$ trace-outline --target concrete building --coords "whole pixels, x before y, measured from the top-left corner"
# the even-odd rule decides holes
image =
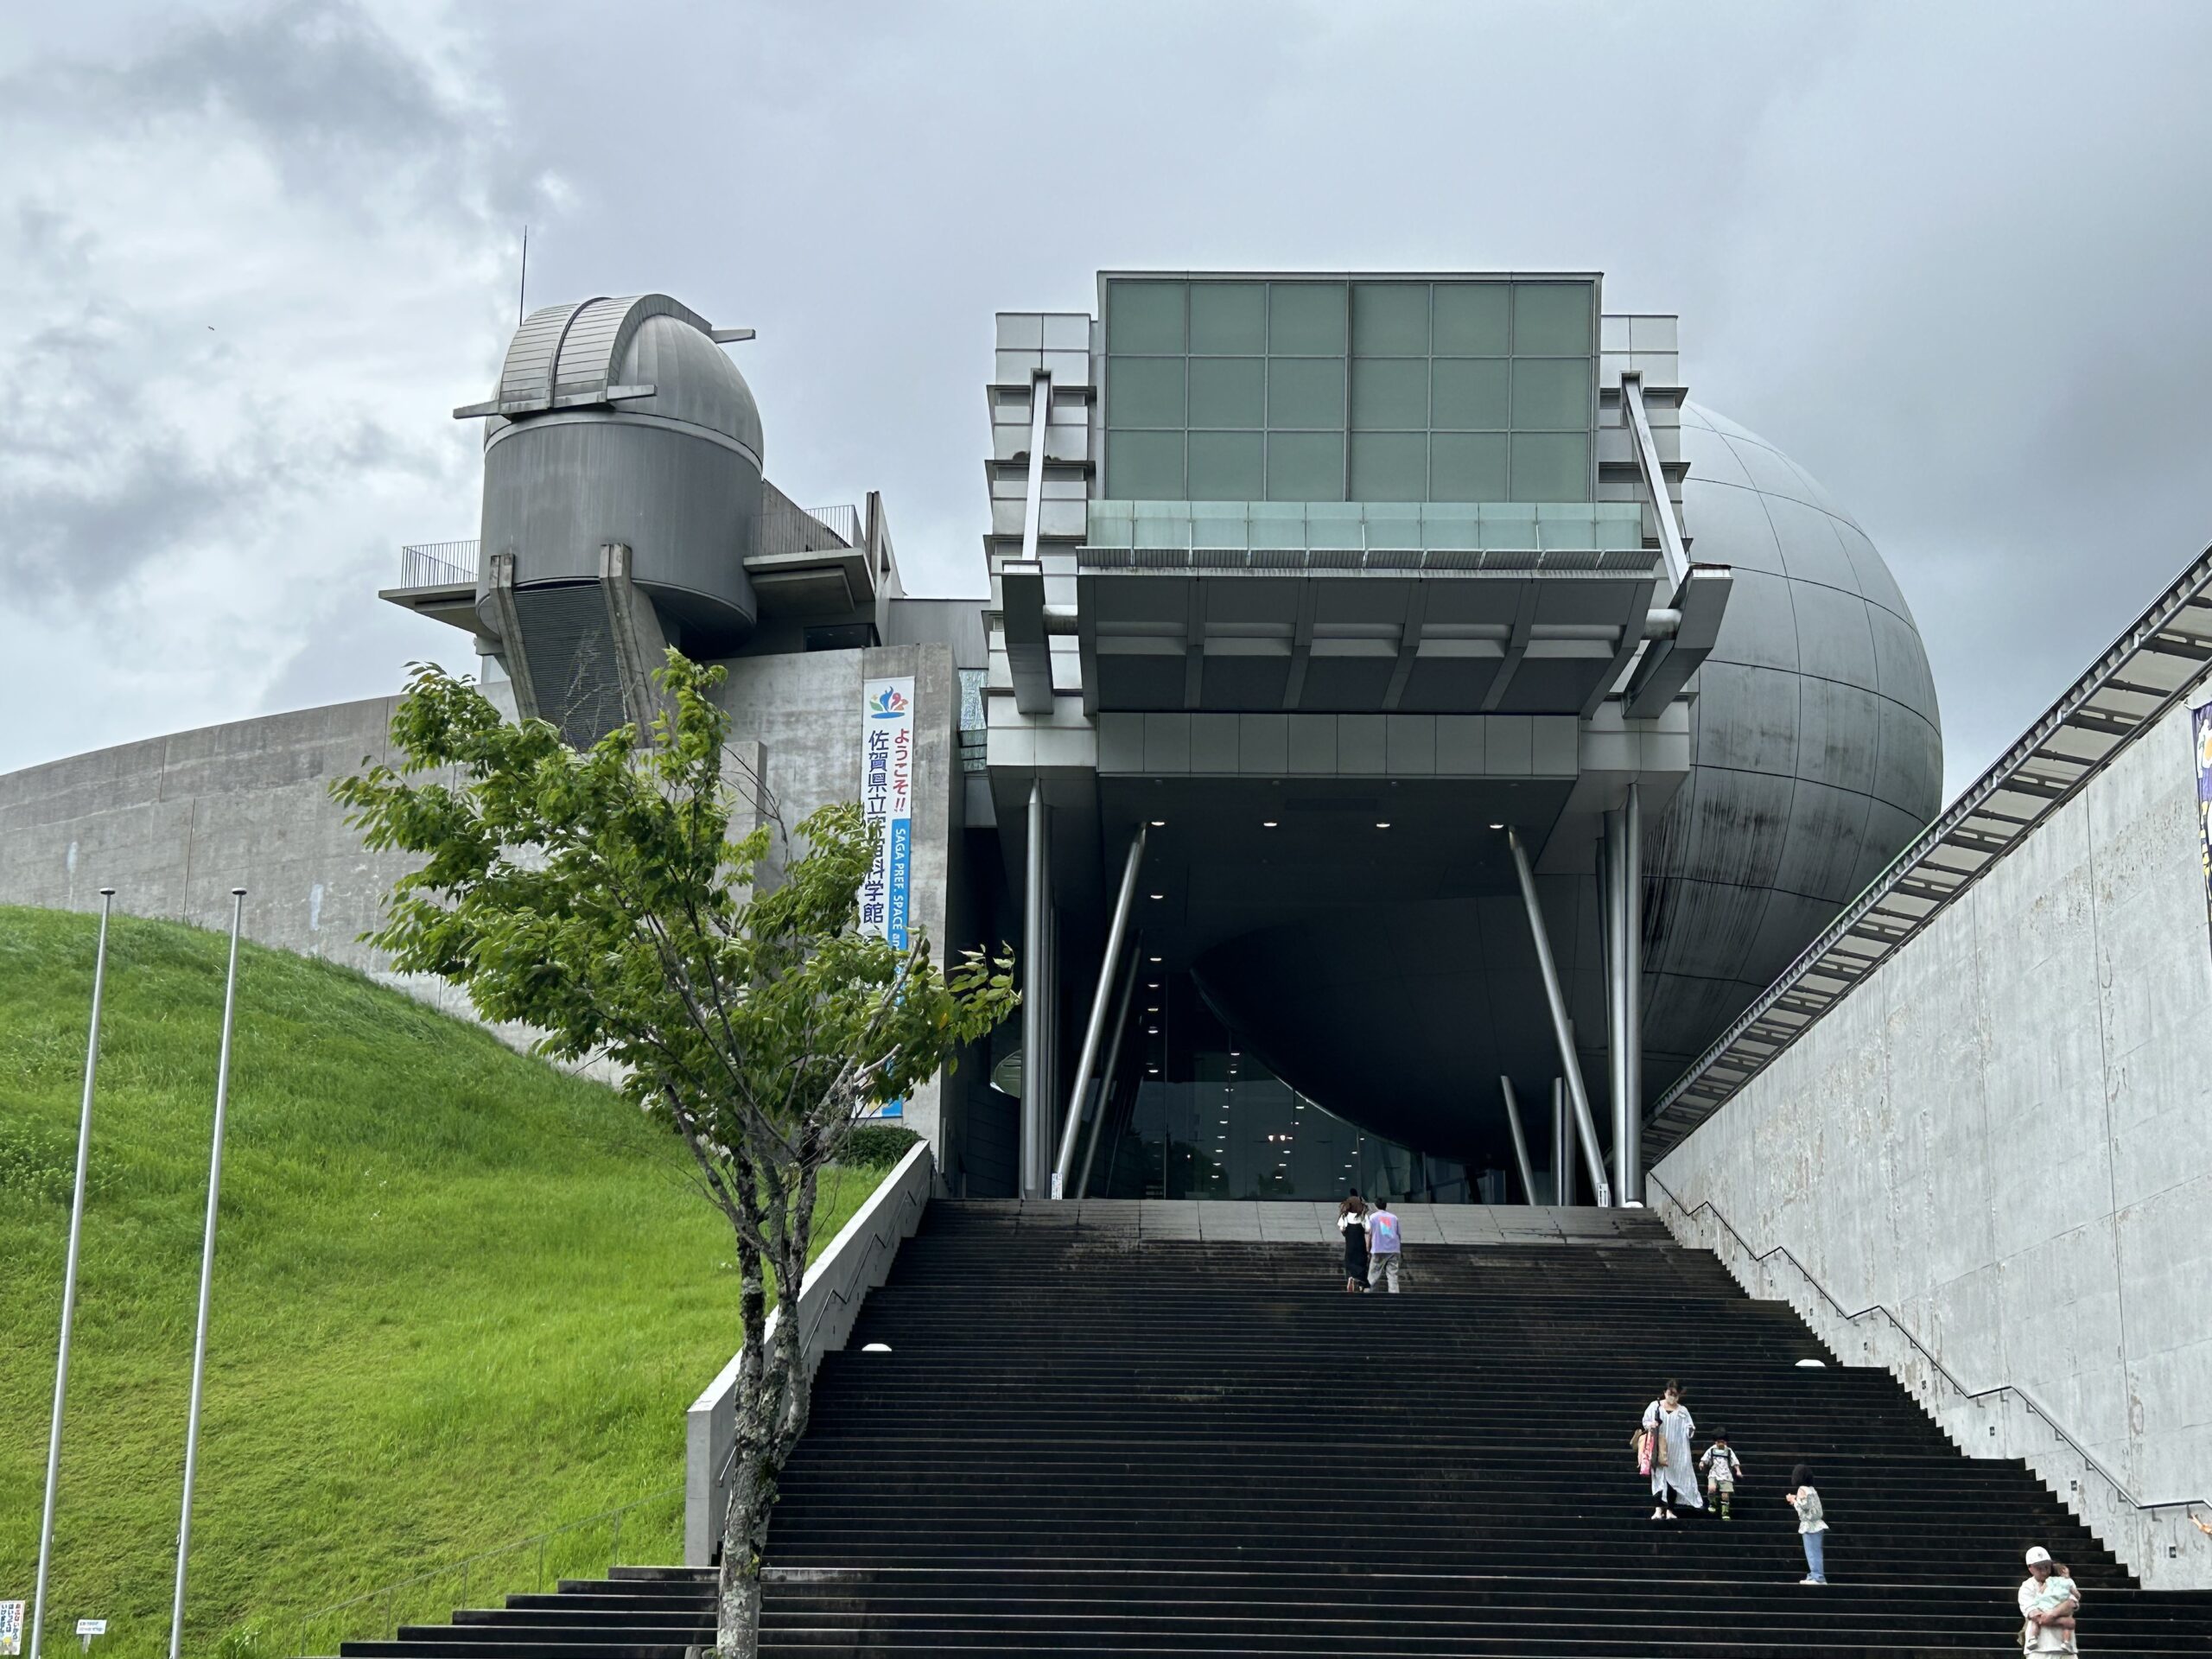
[[[790,817],[859,795],[899,849],[861,896],[863,925],[943,944],[1015,944],[1027,993],[1020,1018],[903,1106],[947,1189],[976,1196],[1316,1198],[1357,1185],[1444,1201],[1648,1202],[1764,1294],[1788,1296],[1840,1353],[1895,1369],[1969,1452],[2028,1458],[2150,1582],[2206,1582],[2186,1506],[2212,1493],[2212,940],[2206,917],[2212,735],[2190,711],[2212,657],[2212,556],[2194,565],[2002,761],[1941,815],[1937,700],[1907,601],[1863,529],[1789,457],[1694,401],[1674,317],[1608,314],[1594,273],[1103,272],[1094,314],[1001,313],[986,385],[988,518],[972,600],[907,594],[881,502],[804,510],[766,478],[766,423],[727,346],[743,338],[661,295],[547,307],[518,329],[491,397],[454,413],[484,423],[486,480],[479,537],[407,548],[390,601],[470,632],[493,696],[582,743],[650,710],[648,673],[667,644],[724,664],[736,752]],[[0,777],[0,902],[86,907],[109,884],[125,909],[216,925],[240,882],[255,938],[385,973],[359,941],[401,865],[363,850],[327,797],[329,781],[388,753],[389,698],[155,738]]]
[[[410,547],[389,601],[471,632],[493,694],[581,743],[651,713],[649,673],[669,644],[725,664],[735,739],[789,818],[862,788],[865,746],[887,717],[902,733],[912,852],[874,925],[920,928],[949,944],[1016,941],[1030,994],[1020,1027],[904,1109],[970,1192],[1308,1197],[1353,1179],[1449,1198],[1635,1195],[1647,1077],[1668,1082],[1934,812],[1941,762],[1935,698],[1908,607],[1865,533],[1786,457],[1689,401],[1673,317],[1607,315],[1596,274],[1103,273],[1096,315],[1001,314],[989,379],[983,602],[908,596],[881,504],[804,511],[766,478],[763,416],[727,346],[744,338],[662,295],[547,306],[518,327],[490,398],[454,413],[484,423],[484,511],[477,540]],[[0,779],[0,897],[66,905],[111,881],[126,906],[200,920],[242,880],[260,938],[382,969],[358,943],[397,866],[361,852],[326,798],[328,780],[385,752],[388,704],[372,702],[162,739]]]

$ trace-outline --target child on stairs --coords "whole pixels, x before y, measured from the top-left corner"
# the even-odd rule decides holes
[[[1717,1431],[1711,1444],[1700,1459],[1700,1465],[1706,1474],[1708,1498],[1717,1496],[1720,1517],[1725,1521],[1732,1519],[1731,1510],[1733,1486],[1741,1477],[1740,1461],[1729,1445],[1727,1432],[1724,1427]]]

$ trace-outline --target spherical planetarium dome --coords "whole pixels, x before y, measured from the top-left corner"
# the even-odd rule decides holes
[[[1702,667],[1691,710],[1693,770],[1672,800],[1644,822],[1644,1093],[1648,1106],[1929,819],[1941,804],[1941,747],[1935,691],[1910,612],[1868,537],[1812,479],[1766,442],[1693,405],[1683,410],[1684,518],[1694,561],[1733,567],[1733,587],[1716,647]],[[1510,1143],[1495,1078],[1504,1073],[1540,1100],[1558,1064],[1525,915],[1510,864],[1491,847],[1477,895],[1368,906],[1262,929],[1223,941],[1193,966],[1205,997],[1275,1074],[1334,1114],[1417,1151],[1503,1167]],[[1538,875],[1537,880],[1587,1083],[1602,1106],[1607,1010],[1594,875]]]
[[[1764,439],[1693,403],[1682,410],[1683,514],[1694,561],[1732,566],[1735,581],[1716,647],[1702,668],[1692,710],[1694,771],[1675,801],[1646,829],[1646,1082],[1651,1094],[1663,1089],[1931,819],[1942,803],[1942,747],[1936,695],[1921,638],[1897,582],[1864,531],[1805,471]]]

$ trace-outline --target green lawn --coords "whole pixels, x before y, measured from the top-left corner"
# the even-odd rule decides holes
[[[735,1345],[735,1278],[727,1226],[686,1183],[677,1146],[605,1089],[512,1052],[486,1033],[331,966],[247,945],[241,979],[187,1631],[188,1652],[289,1652],[300,1614],[615,1506],[653,1499],[624,1516],[622,1560],[677,1559],[683,1410]],[[226,941],[181,925],[118,918],[112,933],[47,1638],[63,1655],[79,1616],[111,1620],[94,1659],[165,1652]],[[31,1595],[96,923],[86,916],[0,906],[0,1599]],[[613,1547],[610,1522],[556,1539],[547,1570],[600,1571]],[[471,1568],[470,1599],[527,1585],[538,1570],[534,1547]],[[817,1238],[824,1243],[874,1183],[877,1171],[834,1173]],[[309,1640],[312,1651],[375,1624],[375,1606]],[[458,1584],[427,1584],[411,1599],[420,1611],[460,1601]]]

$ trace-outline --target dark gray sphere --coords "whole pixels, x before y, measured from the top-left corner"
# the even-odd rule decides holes
[[[1918,631],[1897,585],[1863,529],[1802,468],[1761,437],[1694,404],[1683,409],[1684,515],[1694,560],[1732,566],[1735,582],[1717,646],[1701,671],[1693,713],[1694,772],[1675,801],[1646,830],[1646,1075],[1652,1093],[1666,1086],[1931,819],[1942,803],[1942,745],[1936,695]]]
[[[1733,567],[1735,584],[1717,648],[1703,667],[1694,706],[1693,772],[1674,799],[1646,823],[1644,1086],[1648,1105],[1931,818],[1941,803],[1941,747],[1935,694],[1917,630],[1890,573],[1862,530],[1787,457],[1741,429],[1693,405],[1684,412],[1685,518],[1694,560]],[[1495,1080],[1502,1071],[1541,1102],[1557,1060],[1521,899],[1500,842],[1476,840],[1459,868],[1472,896],[1353,906],[1224,941],[1194,964],[1203,994],[1275,1073],[1340,1117],[1428,1154],[1502,1166],[1509,1143]],[[1605,1119],[1605,989],[1594,878],[1557,874],[1537,879],[1588,1084]]]

